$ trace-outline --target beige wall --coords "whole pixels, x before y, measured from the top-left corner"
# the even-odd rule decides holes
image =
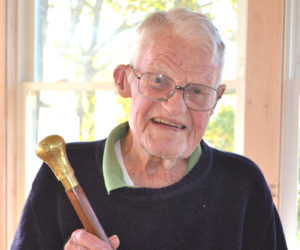
[[[246,64],[245,122],[244,155],[248,156],[258,164],[264,173],[271,189],[275,203],[279,205],[279,189],[280,157],[282,106],[282,102],[283,94],[282,90],[283,80],[282,74],[283,66],[283,50],[284,0],[248,0],[248,7],[247,43]]]
[[[6,244],[6,227],[7,223],[6,218],[6,176],[6,160],[5,139],[5,101],[6,103],[5,96],[5,57],[6,59],[5,50],[5,10],[6,6],[5,1],[0,0],[0,219],[3,223],[0,223],[0,248],[3,249]]]

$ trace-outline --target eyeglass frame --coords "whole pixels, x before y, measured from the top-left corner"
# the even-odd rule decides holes
[[[166,101],[172,97],[175,94],[176,90],[182,90],[182,94],[183,98],[185,104],[189,109],[197,111],[202,112],[210,111],[214,109],[222,95],[220,95],[219,91],[220,90],[213,87],[209,86],[205,84],[188,83],[185,87],[178,86],[175,81],[175,80],[165,75],[159,73],[153,72],[145,72],[138,76],[132,64],[128,64],[126,65],[132,69],[134,74],[138,81],[138,90],[140,94],[149,100],[151,100],[155,102],[161,102]],[[168,97],[162,100],[159,100],[151,98],[142,93],[142,92],[140,89],[140,81],[144,74],[156,74],[165,77],[173,82],[175,87],[173,89]],[[193,85],[205,87],[213,90],[216,91],[217,95],[215,103],[212,107],[208,109],[200,110],[194,108],[188,107],[190,106],[186,103],[185,96],[185,89],[189,87],[189,86]]]

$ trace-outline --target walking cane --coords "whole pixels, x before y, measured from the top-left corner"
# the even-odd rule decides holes
[[[56,135],[52,135],[45,138],[39,143],[35,151],[38,157],[42,159],[52,170],[56,176],[57,179],[61,182],[65,189],[67,195],[73,207],[84,227],[87,231],[95,235],[106,242],[107,245],[112,249],[113,249],[109,241],[107,236],[93,210],[85,194],[77,180],[75,176],[74,171],[71,166],[68,160],[66,153],[66,145],[64,139],[60,136]]]

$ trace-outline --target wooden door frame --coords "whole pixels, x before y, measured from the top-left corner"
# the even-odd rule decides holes
[[[17,193],[18,189],[17,176],[17,129],[17,94],[18,50],[18,17],[18,0],[0,0],[0,66],[0,153],[0,194],[1,192],[0,201],[0,236],[0,249],[8,249],[16,229],[17,221]]]

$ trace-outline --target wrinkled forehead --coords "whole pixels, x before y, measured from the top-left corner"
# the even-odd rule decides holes
[[[209,65],[217,65],[217,63],[215,62],[212,54],[205,44],[201,44],[194,41],[189,41],[179,36],[170,30],[166,29],[163,29],[159,32],[152,33],[147,35],[145,35],[139,38],[131,63],[135,65],[139,61],[142,59],[150,59],[150,57],[166,55],[165,60],[169,60],[179,65],[183,65],[184,64],[188,67],[195,66],[199,66],[204,64]]]
[[[163,25],[160,29],[146,30],[144,32],[137,34],[135,41],[135,47],[136,45],[135,51],[136,53],[143,52],[146,48],[151,47],[153,48],[154,46],[159,45],[161,41],[169,42],[170,47],[176,41],[181,41],[175,44],[182,50],[189,48],[193,48],[193,50],[199,54],[200,51],[202,55],[205,54],[212,62],[217,59],[216,54],[214,50],[215,45],[212,38],[208,34],[204,35],[200,35],[200,34],[192,36],[184,36],[183,34],[179,34],[175,30],[173,26],[169,25]]]
[[[192,73],[196,74],[209,75],[212,81],[214,81],[214,76],[217,69],[216,65],[212,61],[212,56],[201,46],[187,41],[172,33],[165,33],[159,33],[142,42],[138,51],[136,51],[137,55],[135,62],[135,66],[143,69],[149,71],[149,70],[162,73],[167,73],[163,71],[166,67],[167,68],[174,72],[184,71],[184,72],[192,74]]]

